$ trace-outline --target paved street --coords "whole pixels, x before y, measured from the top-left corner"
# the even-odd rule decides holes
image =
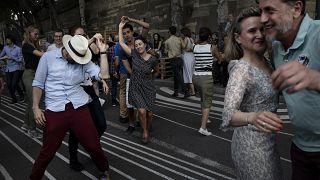
[[[140,143],[141,132],[139,127],[131,136],[127,136],[123,133],[128,124],[121,124],[118,120],[119,108],[111,106],[110,97],[106,97],[106,103],[104,107],[108,126],[107,130],[101,139],[101,143],[110,163],[110,172],[112,180],[133,179],[141,180],[174,179],[236,179],[230,153],[230,147],[232,132],[224,132],[219,129],[224,96],[223,88],[217,87],[210,116],[211,122],[207,128],[214,134],[208,137],[201,136],[197,131],[200,125],[201,116],[199,98],[195,97],[185,99],[181,97],[171,98],[172,88],[172,83],[169,81],[157,80],[157,97],[151,142],[145,146]],[[42,140],[33,139],[26,135],[20,128],[24,118],[25,103],[19,103],[15,105],[8,105],[10,99],[6,93],[2,98],[2,103],[0,111],[0,179],[27,179],[31,171],[32,165],[42,144]],[[44,179],[97,179],[99,172],[83,149],[79,151],[79,157],[86,169],[81,172],[75,172],[69,169],[68,158],[67,135],[55,157],[48,167]],[[278,142],[282,165],[286,179],[290,179],[291,167],[289,149],[293,132],[288,118],[286,109],[280,97],[279,115],[285,120],[285,127],[278,135]]]

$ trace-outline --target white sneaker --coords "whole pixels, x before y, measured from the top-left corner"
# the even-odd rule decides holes
[[[211,123],[212,122],[208,119],[207,123]]]
[[[209,136],[213,134],[206,129],[200,128],[198,132],[203,135],[205,136]]]
[[[23,131],[28,132],[29,128],[27,124],[24,124],[20,127]]]

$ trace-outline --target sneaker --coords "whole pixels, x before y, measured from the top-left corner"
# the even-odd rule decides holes
[[[206,129],[200,128],[198,132],[203,135],[205,136],[209,136],[213,134]]]
[[[208,119],[207,123],[211,123],[210,119],[209,121]]]
[[[42,138],[42,134],[39,133],[35,130],[30,130],[29,129],[28,134],[31,138],[37,138],[38,139]]]
[[[135,129],[135,128],[136,127],[129,125],[126,131],[125,132],[126,135],[129,135],[133,133]]]
[[[27,124],[23,124],[20,128],[24,131],[26,132],[30,129],[29,128]]]
[[[79,172],[83,170],[84,170],[84,168],[82,164],[78,161],[70,161],[69,163],[69,167],[73,170]]]
[[[99,180],[110,180],[109,174],[104,173],[99,176]]]

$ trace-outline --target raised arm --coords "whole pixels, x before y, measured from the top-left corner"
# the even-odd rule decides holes
[[[99,48],[95,42],[97,38],[101,39],[102,37],[102,35],[100,33],[96,33],[92,38],[88,40],[89,46],[90,50],[91,49],[94,54],[99,54]]]
[[[142,35],[143,37],[147,37],[149,31],[150,25],[149,23],[143,21],[128,17],[129,16],[122,16],[121,19],[122,21],[127,22],[132,22],[139,25],[143,27],[142,31]]]
[[[100,38],[100,36],[96,38],[96,44],[99,49],[100,53],[100,78],[103,79],[109,79],[110,77],[109,72],[109,68],[107,56],[107,50],[109,47],[108,45],[103,42],[102,41],[102,34]]]
[[[119,25],[119,43],[122,48],[125,52],[126,54],[130,55],[131,53],[131,48],[126,45],[128,44],[125,44],[123,35],[122,31],[124,24],[125,26],[125,21],[121,21]]]

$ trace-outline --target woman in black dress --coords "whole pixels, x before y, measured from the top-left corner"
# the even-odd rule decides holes
[[[143,128],[142,143],[148,143],[149,139],[149,128],[151,127],[152,119],[154,108],[156,95],[156,91],[153,79],[158,75],[159,71],[158,63],[158,59],[150,54],[146,52],[147,42],[143,37],[136,37],[134,43],[136,48],[132,49],[125,44],[122,32],[123,27],[126,23],[122,20],[119,25],[119,42],[122,48],[126,54],[132,57],[132,71],[130,83],[129,88],[129,104],[130,104],[137,108],[141,126]]]

